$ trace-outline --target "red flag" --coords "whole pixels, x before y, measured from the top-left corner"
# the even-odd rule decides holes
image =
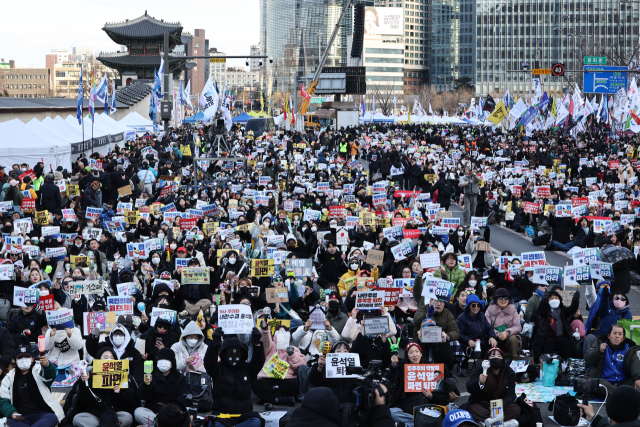
[[[283,105],[284,119],[286,122],[287,118],[286,99],[286,98],[284,94],[283,95]]]
[[[306,91],[305,91],[303,86],[301,83],[301,87],[300,92],[301,96],[305,98],[308,101],[310,101],[310,97]]]
[[[572,99],[570,99],[569,110],[570,115],[573,116],[574,114],[574,104]]]
[[[633,119],[636,123],[636,124],[640,125],[640,118],[636,113],[634,110],[630,110],[629,113]]]

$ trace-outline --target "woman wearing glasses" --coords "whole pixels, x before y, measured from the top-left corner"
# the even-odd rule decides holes
[[[632,315],[630,310],[628,296],[621,291],[610,292],[611,283],[605,280],[599,280],[596,286],[597,297],[595,302],[590,308],[588,318],[585,324],[585,329],[588,334],[585,338],[583,345],[584,352],[591,348],[598,338],[609,333],[610,328],[612,324],[617,324],[620,319],[632,319]]]
[[[509,352],[510,356],[514,357],[518,355],[518,351],[521,346],[520,332],[522,331],[519,314],[511,300],[509,293],[505,288],[499,288],[495,293],[493,298],[486,312],[487,319],[494,331],[498,343],[498,347]]]
[[[480,341],[481,348],[483,353],[490,348],[497,347],[497,342],[495,333],[483,312],[484,303],[474,294],[467,297],[467,304],[464,312],[458,317],[456,321],[460,334],[459,341],[465,354],[469,354],[474,351],[476,344],[476,340]],[[461,367],[461,374],[465,374],[466,368]]]

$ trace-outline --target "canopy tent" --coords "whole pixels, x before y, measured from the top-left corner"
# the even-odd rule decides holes
[[[26,124],[26,127],[39,137],[48,142],[56,146],[55,154],[56,164],[51,165],[54,169],[58,166],[61,166],[69,171],[71,170],[71,162],[70,158],[71,150],[71,143],[67,140],[61,139],[49,131],[41,122],[34,118],[30,122]]]
[[[204,121],[205,119],[205,117],[204,112],[201,111],[196,114],[187,118],[183,119],[183,123],[195,123],[198,121]]]
[[[91,120],[88,115],[83,118],[84,124],[84,132],[85,142],[84,146],[77,146],[72,149],[72,155],[79,155],[83,153],[89,155],[95,152],[103,155],[107,154],[109,150],[110,132],[104,125],[95,121],[92,126]],[[58,116],[52,121],[66,132],[74,131],[82,136],[82,125],[78,124],[77,120],[70,120],[68,121]]]
[[[39,162],[43,161],[46,171],[49,164],[54,170],[58,166],[66,166],[63,164],[58,164],[56,156],[56,146],[32,131],[32,130],[19,119],[14,119],[6,122],[0,123],[0,134],[2,137],[0,140],[0,149],[3,153],[3,162],[10,165],[26,163],[31,168]],[[65,163],[70,166],[70,159],[67,158]]]
[[[135,111],[130,113],[118,122],[131,129],[139,133],[153,132],[153,122],[147,118],[144,117]]]
[[[246,113],[250,116],[254,118],[258,118],[262,117],[267,118],[271,118],[271,116],[262,111],[251,111],[248,113]]]
[[[127,132],[131,132],[126,126],[115,120],[107,114],[104,113],[96,115],[96,120],[102,122],[107,127],[111,130],[111,144],[117,144],[121,147],[123,147],[127,139]],[[112,150],[116,146],[111,146]],[[135,131],[133,134],[135,140]]]
[[[47,117],[40,122],[43,127],[47,128],[47,130],[61,140],[69,142],[71,145],[71,156],[76,156],[83,152],[83,136],[81,131],[79,132],[72,128],[62,128],[51,119],[51,117]],[[90,136],[85,135],[84,144],[89,143]],[[34,118],[28,123],[31,123],[38,120]]]
[[[246,123],[251,116],[245,112],[242,112],[241,114],[233,118],[232,121],[235,123]]]
[[[395,122],[393,117],[388,117],[383,114],[377,111],[373,114],[373,118],[371,112],[366,112],[365,116],[359,118],[359,121],[365,123],[369,122],[378,123],[391,123]]]

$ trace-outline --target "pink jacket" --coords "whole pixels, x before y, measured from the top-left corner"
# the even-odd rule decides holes
[[[276,346],[275,337],[271,337],[270,331],[268,328],[266,331],[261,329],[262,338],[261,338],[264,348],[266,364],[276,351],[277,351],[279,359],[289,363],[290,366],[284,379],[296,379],[297,375],[296,371],[299,366],[306,364],[306,357],[301,353],[297,347],[294,347],[294,352],[292,356],[288,355],[286,350],[276,350]],[[269,376],[261,369],[257,377],[258,378],[269,378]]]
[[[497,304],[490,304],[486,311],[485,315],[490,325],[494,328],[506,324],[507,328],[506,330],[509,336],[513,335],[517,335],[519,342],[520,340],[520,334],[522,330],[520,322],[520,317],[513,304],[509,304],[505,309],[501,309]]]

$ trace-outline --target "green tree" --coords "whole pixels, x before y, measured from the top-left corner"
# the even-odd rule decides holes
[[[460,77],[462,78],[455,79],[453,83],[454,85],[454,89],[457,90],[462,89],[466,89],[475,90],[475,88],[473,84],[473,81],[471,77]]]

